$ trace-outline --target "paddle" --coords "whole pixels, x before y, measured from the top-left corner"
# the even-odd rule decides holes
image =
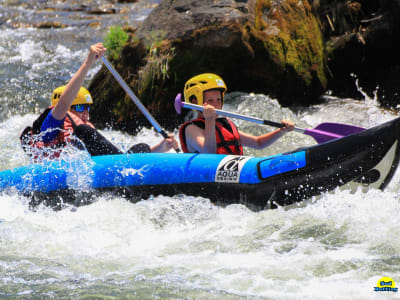
[[[351,125],[336,123],[320,123],[316,128],[312,129],[303,129],[295,127],[294,131],[302,133],[313,137],[318,143],[322,143],[330,140],[342,137],[365,130],[364,128],[359,127]],[[284,125],[280,123],[262,119],[229,112],[217,109],[215,110],[218,115],[230,117],[252,122],[265,125],[269,125],[275,127],[282,128]],[[190,109],[194,109],[199,111],[203,111],[204,107],[199,105],[183,102],[182,103],[181,94],[179,93],[175,99],[175,108],[178,114],[180,114],[182,107]]]
[[[162,128],[159,124],[153,117],[146,108],[136,96],[133,92],[110,63],[104,56],[100,56],[104,64],[112,74],[114,77],[119,83],[124,90],[130,97],[135,104],[136,104],[139,109],[153,126],[165,139],[169,137],[168,135]],[[174,150],[178,153],[179,153],[181,149],[177,148]]]

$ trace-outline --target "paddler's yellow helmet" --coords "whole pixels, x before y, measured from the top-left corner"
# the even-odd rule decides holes
[[[184,94],[185,102],[190,103],[190,97],[195,96],[197,100],[197,105],[203,105],[203,94],[205,91],[217,89],[222,91],[222,105],[223,103],[223,98],[227,89],[227,88],[222,78],[215,74],[209,73],[204,73],[191,78],[186,83],[184,87]]]
[[[73,100],[72,105],[83,104],[92,104],[93,102],[92,98],[88,90],[83,87],[81,87],[78,93],[76,98]],[[55,106],[58,102],[62,93],[64,92],[65,86],[60,86],[54,90],[51,99],[51,106]]]

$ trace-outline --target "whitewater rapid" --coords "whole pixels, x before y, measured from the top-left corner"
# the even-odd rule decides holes
[[[158,196],[132,203],[121,197],[110,194],[100,196],[90,205],[78,208],[70,206],[58,212],[42,205],[34,210],[29,208],[29,199],[12,192],[0,193],[0,298],[11,299],[79,299],[83,298],[190,299],[397,299],[398,293],[378,293],[373,291],[381,277],[391,277],[396,283],[400,283],[399,200],[400,174],[398,170],[385,192],[373,189],[366,191],[335,190],[296,205],[257,212],[252,211],[242,205],[216,206],[207,199],[182,195],[172,197]],[[66,82],[80,65],[90,44],[101,40],[103,34],[89,28],[40,30],[31,28],[12,29],[3,25],[0,29],[0,171],[29,164],[29,159],[20,147],[19,136],[24,127],[30,124],[48,104],[52,89]],[[368,128],[397,117],[396,113],[381,109],[375,96],[364,95],[362,100],[336,98],[328,93],[323,103],[306,108],[296,107],[284,108],[267,95],[231,93],[226,100],[226,109],[238,113],[275,121],[291,118],[298,127],[311,128],[322,122],[340,122]],[[153,129],[145,128],[135,137],[109,128],[100,132],[125,151],[134,143],[143,142],[153,145],[162,138]],[[287,151],[316,143],[312,138],[298,133],[290,133],[270,147],[262,151],[246,150],[246,155],[269,155]],[[237,121],[241,131],[260,134],[273,129],[243,121]],[[99,62],[90,72],[85,85],[100,67]],[[177,137],[177,129],[172,133]]]

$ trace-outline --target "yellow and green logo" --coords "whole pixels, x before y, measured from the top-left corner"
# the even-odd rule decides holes
[[[377,285],[378,286],[374,287],[374,291],[379,292],[398,292],[398,288],[396,288],[395,283],[393,279],[389,277],[382,277],[382,278],[378,280]]]

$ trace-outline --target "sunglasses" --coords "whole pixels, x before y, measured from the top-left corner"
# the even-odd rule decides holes
[[[71,108],[75,110],[77,112],[84,112],[85,110],[89,112],[90,110],[90,108],[88,104],[78,104],[76,105],[72,105]]]

